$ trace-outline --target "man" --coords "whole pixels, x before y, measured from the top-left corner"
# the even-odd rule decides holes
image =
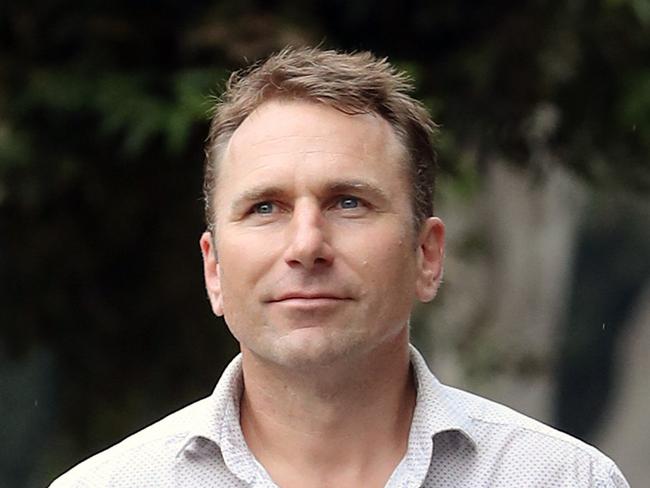
[[[433,213],[434,154],[430,139],[434,126],[423,106],[408,96],[409,82],[386,62],[367,53],[347,54],[311,49],[286,50],[230,78],[224,98],[217,105],[208,143],[204,191],[208,229],[200,239],[207,292],[215,315],[223,315],[242,352],[225,371],[212,396],[183,409],[79,465],[54,483],[57,488],[69,486],[318,487],[628,486],[616,465],[596,449],[499,405],[437,383],[418,352],[409,345],[409,317],[414,300],[433,300],[442,276],[444,225]]]

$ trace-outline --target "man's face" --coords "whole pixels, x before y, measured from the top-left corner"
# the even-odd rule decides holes
[[[410,191],[402,146],[386,120],[369,114],[351,116],[319,104],[294,101],[270,101],[255,110],[233,134],[220,163],[215,206],[216,228],[213,242],[207,232],[201,240],[207,289],[215,313],[223,316],[244,352],[283,366],[323,365],[342,357],[370,351],[383,344],[408,337],[408,319],[415,296],[425,301],[434,297],[441,270],[443,227],[439,220],[431,217],[419,232],[413,230]]]

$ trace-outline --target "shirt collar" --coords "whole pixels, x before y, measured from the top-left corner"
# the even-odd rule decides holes
[[[230,471],[247,483],[252,483],[256,477],[264,476],[264,471],[249,450],[240,427],[240,402],[243,390],[242,357],[239,353],[225,369],[212,394],[205,403],[203,409],[199,410],[190,423],[186,439],[178,451],[177,456],[189,450],[213,449],[215,445],[219,448],[223,461]]]
[[[196,438],[206,439],[220,446],[222,440],[231,428],[231,420],[237,419],[237,425],[239,425],[239,405],[243,388],[243,382],[241,360],[241,353],[231,361],[222,374],[211,396],[206,399],[190,421],[187,440],[179,450],[183,451],[192,440]]]
[[[470,452],[476,452],[476,437],[471,428],[471,420],[448,396],[446,387],[439,382],[430,371],[423,357],[414,347],[410,345],[410,360],[417,390],[416,404],[410,429],[407,450],[406,454],[392,475],[387,486],[404,486],[399,482],[393,480],[407,480],[408,486],[423,486],[435,453],[435,439],[439,434],[448,433],[457,437],[461,442],[455,445],[469,447]]]
[[[235,357],[224,371],[212,394],[193,418],[188,428],[186,439],[178,451],[178,456],[187,450],[201,450],[207,445],[219,447],[225,463],[231,471],[247,482],[252,482],[256,476],[249,473],[258,473],[260,477],[264,471],[249,450],[243,437],[239,421],[240,401],[243,390],[242,359],[240,354]],[[472,431],[471,419],[449,398],[446,389],[430,371],[424,359],[417,349],[410,345],[410,358],[417,390],[417,398],[409,438],[409,444],[405,462],[413,467],[428,466],[432,456],[434,437],[440,433],[454,431],[459,433],[469,444],[472,449],[476,449],[476,435]]]
[[[437,378],[433,375],[420,352],[411,344],[410,349],[410,361],[413,368],[417,391],[417,397],[413,420],[413,424],[420,428],[431,438],[440,433],[450,431],[458,431],[475,449],[476,445],[476,436],[473,431],[471,418],[449,397],[448,392],[449,388],[439,382]]]

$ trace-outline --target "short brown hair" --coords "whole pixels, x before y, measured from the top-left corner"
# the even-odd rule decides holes
[[[412,209],[416,227],[433,214],[433,198],[435,179],[435,155],[432,139],[436,126],[423,104],[408,95],[413,89],[409,76],[395,69],[386,59],[379,59],[369,52],[346,53],[315,48],[286,49],[231,75],[225,87],[225,91],[215,106],[206,148],[206,158],[203,189],[205,202],[205,215],[208,229],[215,227],[213,206],[220,152],[243,121],[258,107],[267,101],[275,99],[305,100],[327,105],[347,114],[375,113],[388,120],[407,152],[412,192]]]

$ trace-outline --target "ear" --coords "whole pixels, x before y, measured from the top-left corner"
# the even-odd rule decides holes
[[[200,241],[200,246],[203,258],[203,266],[206,289],[214,314],[218,316],[223,316],[223,300],[221,290],[221,282],[219,266],[216,251],[211,233],[207,231],[202,234]]]
[[[422,225],[418,238],[417,258],[418,274],[416,285],[416,294],[418,299],[423,302],[431,301],[436,295],[442,279],[443,271],[444,246],[445,230],[444,223],[438,217],[430,217]]]

